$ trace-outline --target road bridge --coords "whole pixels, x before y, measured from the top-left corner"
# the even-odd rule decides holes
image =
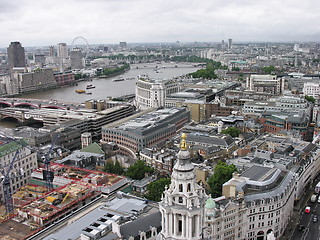
[[[23,122],[31,117],[27,117],[30,110],[41,109],[52,109],[71,110],[75,110],[82,106],[80,104],[59,102],[55,100],[30,99],[14,98],[0,98],[0,119],[11,118],[16,118],[19,122]]]

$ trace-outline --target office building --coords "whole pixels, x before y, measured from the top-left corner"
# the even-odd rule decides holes
[[[163,175],[171,176],[173,168],[176,158],[176,153],[173,149],[164,148],[159,151],[157,149],[153,148],[144,148],[144,149],[140,151],[140,159],[144,161],[147,165],[155,169],[155,171]]]
[[[18,72],[14,72],[13,75],[13,81],[15,82],[19,92],[20,93],[35,92],[33,91],[48,89],[53,88],[57,86],[52,69],[47,68],[44,68],[40,69],[36,69],[35,71],[31,72],[23,72],[25,73]]]
[[[54,46],[49,46],[49,55],[50,57],[54,57],[55,55],[55,51]]]
[[[253,166],[241,174],[234,173],[232,178],[223,185],[222,197],[214,199],[209,199],[206,204],[205,228],[204,235],[213,239],[268,239],[268,237],[276,237],[272,239],[277,239],[283,234],[290,219],[293,213],[295,182],[295,176],[292,172],[269,167]]]
[[[315,98],[319,98],[320,94],[320,85],[319,83],[311,82],[306,82],[305,84],[304,82],[303,90],[303,94],[306,96],[311,96]]]
[[[117,126],[113,124],[107,125],[102,128],[102,142],[114,142],[118,145],[123,154],[135,156],[136,153],[147,147],[151,147],[163,144],[167,140],[174,136],[180,128],[181,128],[189,121],[190,117],[189,111],[184,108],[173,108],[169,109],[162,109],[142,115],[125,123],[122,122],[121,124]]]
[[[228,48],[231,49],[232,49],[232,43],[233,45],[232,40],[233,39],[228,39]]]
[[[177,92],[180,90],[180,86],[176,80],[152,80],[148,78],[141,78],[137,81],[135,90],[136,94],[136,98],[135,99],[137,108],[144,110],[145,109],[152,108],[165,107],[165,100],[166,96]]]
[[[261,114],[260,122],[263,126],[263,131],[273,133],[278,133],[281,131],[285,131],[296,132],[300,135],[303,140],[308,140],[309,136],[308,135],[309,129],[310,117],[304,109],[303,110],[291,111],[277,111],[273,110],[266,111]]]
[[[311,112],[311,107],[309,103],[303,98],[289,95],[290,96],[283,96],[276,98],[272,98],[267,101],[268,100],[262,101],[263,100],[257,101],[251,100],[244,103],[242,111],[244,115],[252,115],[261,116],[262,113],[267,110],[271,110],[289,112],[293,112],[298,110],[299,109],[306,111],[310,116]]]
[[[271,138],[268,146],[274,147],[273,152],[259,151],[252,158],[244,157],[236,162],[230,159],[239,169],[239,173],[234,173],[232,178],[222,186],[222,196],[213,199],[205,195],[203,187],[196,184],[194,168],[190,161],[190,155],[186,147],[185,136],[182,136],[181,149],[177,156],[178,160],[174,167],[170,186],[164,192],[164,196],[159,206],[162,217],[162,230],[158,236],[159,240],[169,240],[222,239],[226,240],[235,239],[279,239],[284,233],[293,216],[294,202],[302,196],[304,188],[316,177],[315,168],[319,170],[318,160],[320,155],[315,144],[304,142],[292,142],[295,151],[283,142],[289,139]],[[294,156],[285,154],[279,155],[281,150],[291,152]],[[279,153],[277,158],[275,152]],[[293,163],[298,161],[299,165]]]
[[[70,51],[71,68],[72,69],[82,69],[84,66],[84,57],[80,48],[75,48]]]
[[[274,75],[251,75],[248,79],[247,77],[246,86],[247,90],[261,92],[269,93],[277,95],[282,94],[284,90],[284,85],[285,79]]]
[[[75,84],[75,74],[71,71],[66,71],[64,72],[55,72],[54,75],[55,80],[59,86],[71,85]]]
[[[33,170],[38,167],[37,158],[37,154],[31,150],[28,143],[24,140],[12,140],[1,137],[0,152],[0,164],[3,168],[5,172],[9,169],[11,163],[14,159],[13,166],[10,176],[18,176],[16,177],[10,177],[11,192],[14,193],[21,187],[25,185],[30,177]],[[0,204],[4,204],[4,194],[3,185],[1,182],[0,187]],[[17,153],[16,159],[14,158]],[[2,176],[1,172],[0,176]]]
[[[119,42],[119,47],[122,49],[126,49],[127,47],[127,43],[125,42]]]
[[[61,60],[69,58],[68,57],[68,48],[66,43],[59,43],[57,46],[57,54],[58,58],[62,59]]]
[[[25,51],[20,42],[11,42],[11,43],[7,49],[8,59],[9,64],[9,68],[10,70],[15,67],[25,67],[26,65],[25,55]]]

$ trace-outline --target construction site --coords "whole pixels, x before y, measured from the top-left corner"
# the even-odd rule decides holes
[[[100,197],[102,193],[109,194],[115,191],[128,183],[126,177],[110,174],[95,170],[88,170],[52,163],[50,169],[53,173],[53,191],[47,188],[46,183],[43,179],[43,169],[39,168],[32,173],[32,177],[25,186],[21,187],[12,197],[14,206],[14,214],[0,219],[0,239],[26,239],[37,232],[75,212],[77,210],[85,206]]]

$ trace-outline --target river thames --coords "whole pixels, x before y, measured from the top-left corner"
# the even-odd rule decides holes
[[[94,99],[106,99],[109,97],[118,97],[129,94],[135,94],[135,85],[138,75],[143,75],[147,74],[151,79],[170,79],[193,72],[199,69],[199,67],[194,67],[192,63],[168,63],[163,62],[160,64],[155,63],[135,64],[131,64],[131,69],[121,75],[105,78],[93,78],[92,81],[79,81],[77,86],[70,86],[49,90],[34,93],[24,94],[18,97],[21,98],[56,100],[60,102],[83,103],[87,100]],[[82,88],[84,91],[89,83],[96,87],[85,92],[90,92],[93,94],[79,94],[74,91]],[[124,78],[124,81],[112,81],[117,78]]]

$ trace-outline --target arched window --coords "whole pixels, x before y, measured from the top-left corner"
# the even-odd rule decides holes
[[[191,190],[191,183],[188,183],[187,187],[187,191],[190,192]]]
[[[257,234],[257,240],[264,240],[264,232],[263,231],[259,231]]]
[[[183,185],[181,184],[179,184],[179,192],[183,192]]]

